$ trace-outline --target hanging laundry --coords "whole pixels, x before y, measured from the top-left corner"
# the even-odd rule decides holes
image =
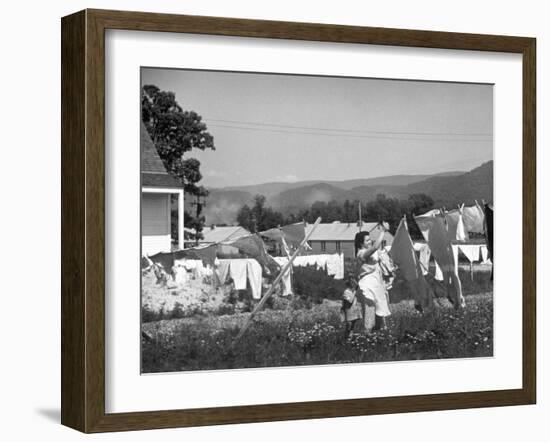
[[[310,265],[315,266],[318,270],[319,266],[318,263],[318,259],[317,255],[309,255],[307,261],[309,266]]]
[[[146,270],[150,268],[153,264],[153,261],[150,260],[148,256],[144,255],[141,259],[141,268],[142,270]]]
[[[156,264],[161,266],[164,271],[169,274],[173,274],[174,260],[174,255],[171,253],[163,253],[161,252],[156,254],[149,257],[150,260]]]
[[[465,228],[467,232],[472,233],[477,233],[482,234],[485,232],[484,228],[484,224],[485,216],[483,210],[477,205],[467,207],[462,208],[462,214]]]
[[[465,229],[463,218],[462,214],[459,214],[456,233],[456,240],[461,241],[467,241],[469,238],[468,233]]]
[[[293,263],[296,266],[303,267],[308,266],[312,266],[316,265],[316,259],[314,255],[306,255],[304,256],[300,256],[296,257]]]
[[[384,248],[377,251],[378,255],[378,261],[379,265],[382,275],[383,280],[387,290],[389,290],[393,287],[393,283],[395,276],[396,268],[394,263],[389,254],[389,251]]]
[[[283,267],[288,262],[289,258],[287,257],[274,257],[274,259],[280,267]]]
[[[458,209],[454,209],[445,213],[445,218],[447,225],[447,229],[450,240],[467,241],[469,238],[466,231],[464,225],[462,215]]]
[[[422,274],[425,275],[429,273],[429,263],[431,255],[431,251],[428,245],[426,244],[421,244],[421,248],[419,250],[419,262],[422,270]]]
[[[449,300],[453,305],[456,309],[465,307],[465,300],[462,293],[462,287],[460,279],[457,273],[452,273],[452,271],[449,275],[449,279],[445,281]]]
[[[292,294],[292,289],[291,278],[292,272],[290,268],[284,273],[282,281],[283,285],[283,289],[282,296],[287,296]],[[288,262],[290,258],[284,257],[275,257],[276,262],[283,268]],[[296,264],[293,262],[294,266]]]
[[[433,291],[423,276],[421,267],[415,253],[414,246],[409,234],[406,222],[405,220],[401,220],[396,232],[389,255],[397,267],[397,274],[405,280],[413,296],[415,303],[415,307],[420,311],[425,311],[433,307]]]
[[[286,256],[290,256],[291,254],[290,248],[289,247],[284,237],[282,237],[280,243],[281,241],[281,247],[283,252]]]
[[[212,269],[208,267],[204,266],[202,260],[198,259],[183,259],[175,261],[175,268],[178,266],[182,266],[188,271],[192,272],[194,278],[199,279],[212,274]]]
[[[459,275],[458,274],[458,254],[459,250],[458,249],[458,245],[454,244],[451,245],[453,253],[454,269],[455,274]]]
[[[330,255],[315,255],[315,264],[318,270],[327,270],[327,263]]]
[[[440,267],[437,262],[437,261],[434,260],[435,266],[435,273],[434,278],[439,281],[443,281],[444,280],[443,273]]]
[[[205,266],[209,266],[214,267],[216,256],[217,245],[213,244],[212,245],[196,247],[187,249],[179,250],[171,253],[174,260],[187,259],[197,260],[201,260]]]
[[[281,241],[284,236],[284,235],[281,229],[276,227],[277,228],[273,228],[263,231],[259,232],[260,236],[269,239],[273,241]]]
[[[389,251],[384,248],[378,250],[379,264],[383,275],[389,275],[394,273],[396,269],[394,263],[391,258]]]
[[[478,244],[472,244],[464,245],[460,244],[462,245],[458,245],[459,250],[464,254],[471,264],[472,263],[478,261],[479,261],[480,254],[480,250],[481,246]]]
[[[493,221],[494,215],[493,206],[485,203],[485,207],[486,235],[487,248],[489,253],[489,257],[494,265],[493,244]]]
[[[334,277],[334,279],[343,279],[344,275],[344,266],[343,255],[339,254],[332,254],[328,256],[326,263],[327,274]]]
[[[419,216],[414,218],[422,233],[426,232],[425,238],[437,263],[440,267],[443,274],[443,280],[445,284],[448,298],[453,305],[457,308],[464,305],[464,299],[462,295],[460,280],[457,275],[458,271],[457,260],[454,256],[458,254],[458,250],[454,251],[450,241],[448,231],[445,224],[444,218],[440,216],[430,217]]]
[[[256,260],[252,259],[246,259],[246,271],[248,280],[251,290],[253,299],[260,299],[262,292],[262,268]]]
[[[481,255],[481,259],[483,264],[487,264],[490,263],[489,254],[488,249],[486,245],[481,245],[480,248]]]
[[[421,215],[418,215],[424,217],[424,216],[428,217],[431,217],[436,216],[441,214],[441,211],[438,209],[433,209]]]
[[[227,280],[227,278],[229,274],[230,263],[231,259],[220,259],[218,260],[217,271],[218,277],[221,284],[224,284]]]
[[[197,258],[201,260],[205,266],[209,266],[214,269],[217,249],[217,244],[213,244],[205,247],[200,247],[193,249],[194,252]],[[176,255],[179,252],[175,252]]]
[[[256,259],[262,266],[268,275],[273,276],[277,275],[280,269],[279,265],[276,262],[267,252],[264,244],[261,238],[258,234],[251,234],[223,244],[230,245],[237,248],[240,252],[248,257]]]
[[[285,273],[282,278],[282,291],[281,296],[288,296],[292,294],[292,290],[291,277],[292,273],[290,267]]]
[[[189,279],[187,270],[180,262],[176,261],[174,267],[174,279],[175,283],[181,286],[181,285],[185,285],[188,281],[188,279]]]
[[[434,257],[438,262],[444,272],[454,270],[454,263],[452,249],[450,241],[448,237],[447,230],[443,217],[438,216],[434,217],[417,216],[415,219],[429,246]]]
[[[335,279],[344,279],[345,273],[345,262],[344,253],[340,253],[339,261],[339,272],[335,274]],[[389,251],[389,248],[387,248],[386,251]]]
[[[247,286],[247,264],[246,259],[231,259],[230,262],[229,274],[233,281],[236,290],[246,290]]]
[[[269,229],[264,231],[260,232],[260,235],[273,240],[281,242],[284,240],[289,246],[296,248],[300,245],[306,235],[305,226],[303,222],[295,223],[276,228]],[[305,248],[308,249],[307,245]]]
[[[409,281],[418,278],[420,272],[417,263],[414,247],[404,220],[401,220],[395,234],[389,256],[398,268],[398,272],[405,280]]]

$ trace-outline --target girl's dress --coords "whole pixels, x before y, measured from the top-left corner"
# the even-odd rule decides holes
[[[348,288],[344,291],[343,298],[346,302],[347,306],[342,309],[344,322],[350,322],[362,318],[361,306],[360,306],[355,292]]]

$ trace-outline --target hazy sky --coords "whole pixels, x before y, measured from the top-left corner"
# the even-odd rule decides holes
[[[458,170],[470,170],[493,157],[493,89],[491,85],[286,75],[157,69],[143,68],[142,84],[155,84],[161,89],[175,92],[177,101],[186,110],[194,110],[202,116],[215,140],[216,151],[194,151],[186,154],[201,160],[202,184],[211,187],[220,187],[262,183],[271,181],[340,180],[399,174],[419,174]]]

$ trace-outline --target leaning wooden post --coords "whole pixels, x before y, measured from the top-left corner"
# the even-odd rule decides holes
[[[258,303],[245,322],[242,328],[233,342],[231,347],[234,347],[242,337],[246,331],[255,315],[259,312],[268,299],[272,294],[286,272],[300,252],[302,248],[306,243],[314,231],[321,221],[320,216],[315,222],[309,232],[305,236],[299,246],[282,269],[275,279],[267,292]]]

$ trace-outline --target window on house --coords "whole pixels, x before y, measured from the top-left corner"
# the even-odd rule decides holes
[[[322,252],[326,251],[326,243],[325,241],[321,241],[321,250]]]
[[[339,253],[341,252],[341,243],[340,241],[336,241],[335,244],[336,251]]]

